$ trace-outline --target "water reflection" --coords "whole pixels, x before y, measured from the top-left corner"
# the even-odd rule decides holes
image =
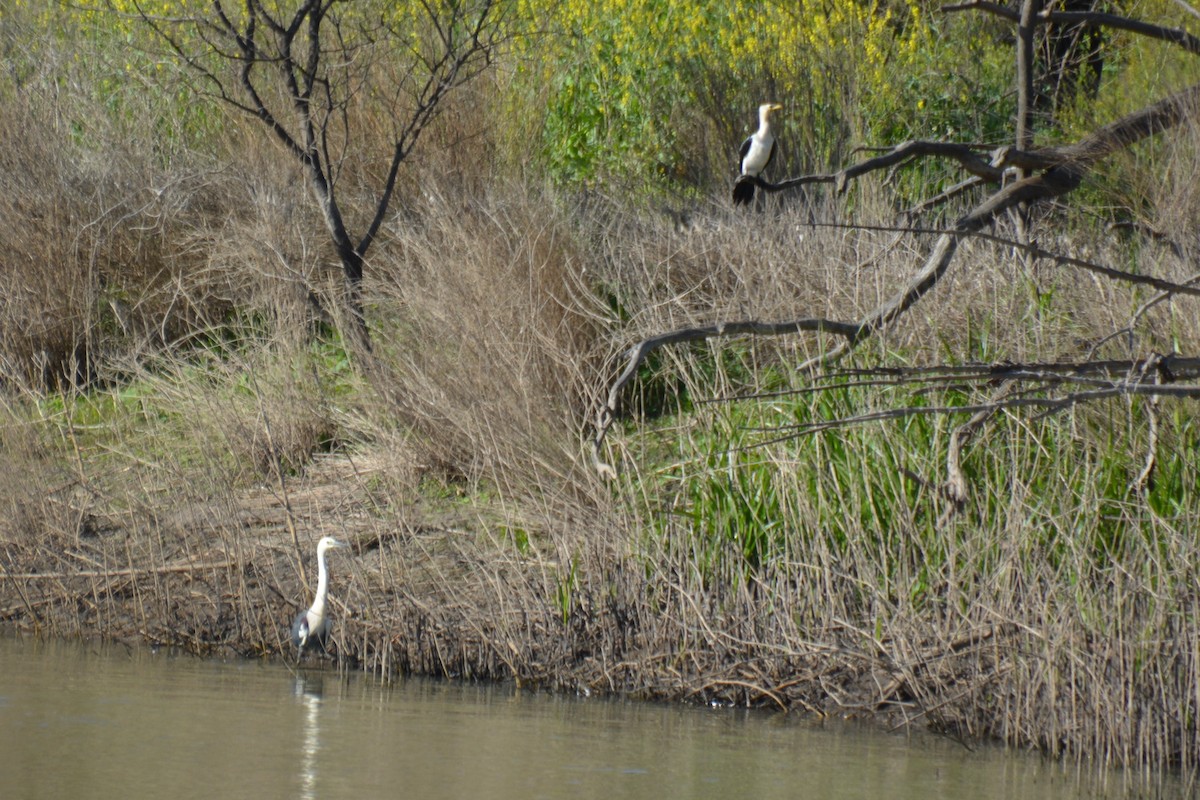
[[[300,673],[295,677],[295,694],[304,710],[304,737],[300,772],[301,778],[301,797],[305,800],[316,798],[317,774],[320,761],[320,710],[322,697],[324,690],[324,675]]]
[[[984,747],[972,754],[947,740],[882,734],[851,727],[831,729],[810,721],[768,713],[676,707],[534,695],[507,687],[479,687],[411,680],[384,687],[367,678],[311,668],[294,674],[279,665],[243,661],[220,663],[137,649],[129,651],[0,638],[0,796],[4,798],[247,797],[349,798],[406,796],[416,798],[620,798],[666,800],[673,798],[890,798],[999,800],[1003,798],[1190,797],[1186,787],[1169,779],[1131,785],[1110,773],[1092,773]]]

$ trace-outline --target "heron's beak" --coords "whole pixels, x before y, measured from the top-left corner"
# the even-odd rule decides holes
[[[782,105],[778,103],[774,103],[770,104],[770,111],[779,111],[783,109]]]
[[[330,547],[337,548],[348,548],[350,547],[349,543],[334,539],[331,543]]]

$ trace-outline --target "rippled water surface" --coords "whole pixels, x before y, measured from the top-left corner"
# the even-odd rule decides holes
[[[762,712],[679,707],[534,695],[507,687],[479,687],[410,679],[385,687],[369,677],[311,669],[298,674],[279,664],[207,661],[148,650],[0,638],[0,798],[351,798],[606,798],[816,798],[972,799],[1187,796],[1177,783],[1127,786],[1128,776],[1096,774],[989,747],[969,751],[943,738],[893,735]]]

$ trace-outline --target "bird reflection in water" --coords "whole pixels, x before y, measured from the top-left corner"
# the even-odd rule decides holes
[[[296,675],[294,693],[304,711],[304,737],[300,762],[300,797],[309,800],[318,796],[316,791],[320,748],[320,733],[319,716],[324,688],[324,678],[320,675]]]

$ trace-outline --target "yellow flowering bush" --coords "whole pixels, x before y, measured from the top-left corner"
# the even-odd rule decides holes
[[[533,134],[535,154],[555,178],[568,182],[615,178],[708,190],[734,168],[733,147],[753,128],[755,106],[766,100],[782,102],[780,168],[792,175],[844,165],[855,146],[888,144],[915,137],[1001,142],[1009,136],[1013,109],[1011,25],[981,13],[941,13],[930,0],[693,0],[499,0],[514,45],[501,58],[503,101],[495,106],[510,112],[493,126],[498,137],[524,142]],[[212,0],[10,0],[0,5],[0,27],[31,26],[67,42],[72,59],[94,75],[95,91],[119,101],[120,92],[155,82],[164,70],[178,68],[139,15],[165,20],[212,14]],[[1117,33],[1105,73],[1129,78],[1106,83],[1106,95],[1081,111],[1108,114],[1107,107],[1128,108],[1146,95],[1142,89],[1189,68],[1170,47]],[[386,25],[389,49],[399,61],[421,53],[430,31],[417,20],[443,0],[346,0],[331,11],[374,35]],[[1127,13],[1176,25],[1181,12],[1167,0],[1140,0]],[[298,0],[266,0],[285,17]],[[227,14],[244,14],[243,2],[224,2]],[[98,48],[73,47],[82,37]],[[13,37],[29,48],[28,37]]]
[[[725,180],[734,163],[732,148],[753,128],[755,106],[766,100],[783,102],[780,168],[793,174],[841,165],[858,144],[883,144],[916,136],[984,139],[1010,119],[1011,102],[979,103],[981,97],[1001,97],[1010,87],[1011,48],[975,35],[980,14],[941,15],[925,0],[773,0],[751,3],[734,0],[500,0],[513,47],[501,55],[502,90],[511,93],[495,108],[508,108],[509,116],[496,121],[497,136],[536,140],[535,154],[555,178],[568,182],[624,177],[640,185],[661,184],[704,191]],[[142,84],[154,81],[157,72],[179,67],[139,15],[166,20],[212,15],[212,0],[82,0],[66,5],[54,0],[11,0],[0,9],[0,22],[9,14],[46,15],[45,27],[70,27],[72,37],[84,36],[109,49],[98,90],[118,96],[130,75]],[[330,11],[351,23],[342,32],[387,30],[385,47],[400,61],[420,53],[430,30],[415,21],[442,0],[347,0]],[[297,0],[266,0],[285,17]],[[224,2],[227,15],[244,14],[243,2]]]
[[[713,0],[683,3],[672,0],[565,0],[520,0],[526,16],[542,20],[548,38],[528,41],[527,74],[533,84],[550,88],[543,137],[550,168],[568,180],[644,171],[648,164],[665,177],[679,174],[677,160],[688,158],[689,130],[681,130],[681,118],[694,126],[707,124],[734,145],[754,121],[754,110],[761,101],[778,100],[785,105],[784,123],[805,160],[826,162],[840,157],[848,146],[882,136],[910,135],[919,112],[927,115],[925,88],[946,83],[932,70],[930,61],[948,50],[918,0],[837,0],[753,3]]]

